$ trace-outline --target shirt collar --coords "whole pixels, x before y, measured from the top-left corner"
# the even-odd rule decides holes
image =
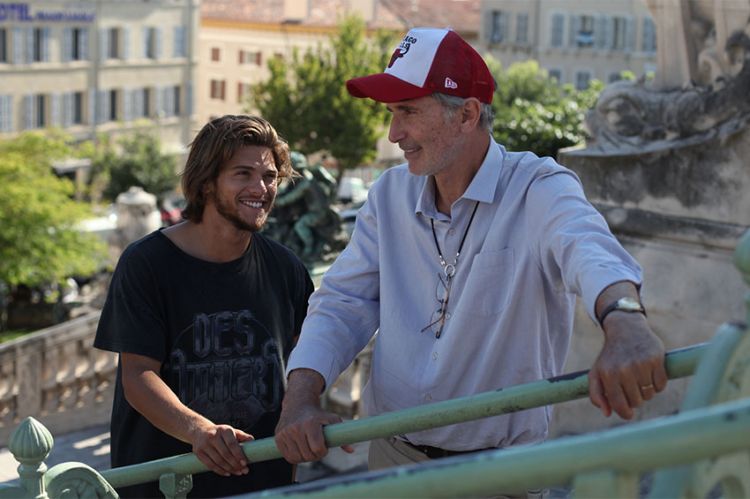
[[[487,203],[493,203],[497,190],[505,151],[490,135],[490,143],[483,162],[466,190],[460,199],[467,199]],[[435,199],[435,188],[434,181],[431,175],[422,179],[422,189],[416,203],[415,214],[432,214],[436,212]]]

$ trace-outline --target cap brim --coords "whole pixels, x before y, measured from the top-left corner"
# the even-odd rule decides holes
[[[350,79],[346,83],[346,87],[348,91],[352,96],[362,98],[370,98],[378,102],[389,103],[419,98],[432,94],[433,90],[415,86],[387,73],[380,73],[372,75]]]

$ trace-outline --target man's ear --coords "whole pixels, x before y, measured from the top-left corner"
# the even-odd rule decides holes
[[[482,105],[478,99],[474,98],[469,98],[464,103],[461,110],[461,127],[466,131],[470,131],[477,127],[480,121]]]

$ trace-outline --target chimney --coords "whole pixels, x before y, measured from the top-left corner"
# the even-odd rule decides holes
[[[283,0],[283,22],[294,23],[298,23],[303,21],[309,16],[309,4],[310,0]]]
[[[375,16],[375,11],[377,0],[350,0],[350,9],[353,14],[356,14],[363,18],[366,23],[370,23],[374,20]]]

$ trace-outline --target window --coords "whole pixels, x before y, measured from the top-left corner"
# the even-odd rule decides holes
[[[151,93],[149,88],[144,88],[140,91],[141,97],[140,107],[138,116],[146,118],[151,115]]]
[[[175,26],[173,33],[173,57],[177,58],[186,57],[187,53],[186,40],[186,30],[184,26]]]
[[[8,133],[13,131],[13,96],[9,95],[0,95],[0,133]]]
[[[562,82],[562,74],[560,70],[558,69],[549,69],[548,72],[548,77],[551,79],[556,80],[557,84]]]
[[[48,49],[49,43],[49,28],[30,28],[27,48],[28,52],[28,62],[47,62],[49,59]]]
[[[211,49],[211,61],[217,62],[220,61],[220,48],[214,47],[212,48]]]
[[[490,35],[490,43],[501,43],[507,40],[508,22],[508,13],[500,11],[492,11],[492,23]]]
[[[571,28],[573,32],[573,46],[581,48],[592,47],[594,43],[594,17],[589,15],[583,15],[574,18]]]
[[[587,71],[577,71],[576,76],[575,85],[577,90],[584,90],[588,88],[590,83],[591,77],[591,73]]]
[[[656,34],[654,21],[650,18],[644,18],[643,21],[642,44],[642,50],[645,52],[656,52]]]
[[[73,106],[72,113],[72,124],[83,124],[83,92],[79,91],[72,94],[72,102]]]
[[[226,80],[210,80],[210,95],[211,99],[225,100],[225,94]]]
[[[613,39],[612,43],[611,48],[617,50],[624,50],[626,46],[627,34],[627,23],[625,17],[614,17],[612,20],[613,35]]]
[[[553,47],[563,47],[564,27],[564,23],[565,19],[562,14],[554,14],[552,18],[552,28],[551,32],[550,45]]]
[[[524,13],[518,13],[516,17],[516,42],[520,44],[528,44],[528,14]]]
[[[73,28],[72,33],[71,60],[84,60],[88,59],[88,30],[85,28]]]
[[[161,54],[161,32],[158,28],[152,27],[145,27],[143,31],[143,44],[144,50],[143,57],[149,59],[158,59]]]
[[[611,83],[622,80],[622,74],[619,72],[610,73],[608,77],[608,82]]]
[[[31,94],[24,97],[24,129],[44,128],[47,124],[47,113],[48,109],[47,96],[43,94]]]
[[[109,28],[107,31],[107,43],[108,49],[106,52],[106,59],[114,59],[119,58],[121,54],[120,47],[120,30],[117,28]]]
[[[243,103],[251,93],[251,84],[239,82],[238,85],[237,99],[238,103]]]
[[[181,89],[179,85],[175,85],[172,89],[172,115],[179,116],[181,112],[181,105],[180,107],[181,99]]]
[[[255,51],[239,50],[239,64],[254,64],[260,66],[262,63],[262,53],[259,51]]]
[[[79,125],[83,124],[83,119],[84,111],[83,107],[84,99],[84,93],[79,91],[79,92],[64,93],[62,97],[63,104],[62,115],[62,123],[63,127],[69,127],[75,125]]]
[[[117,121],[118,117],[118,91],[114,89],[108,90],[108,99],[106,116],[108,121]]]
[[[8,59],[8,32],[6,28],[0,28],[0,63],[5,63],[9,62]]]

